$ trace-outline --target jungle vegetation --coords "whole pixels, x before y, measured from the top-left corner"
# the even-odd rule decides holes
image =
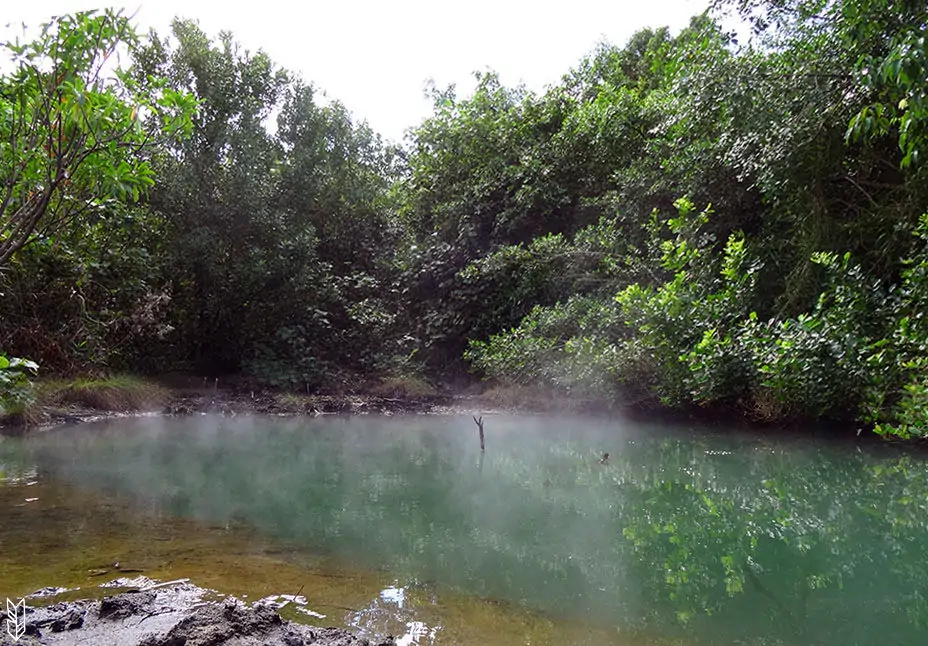
[[[119,12],[79,13],[52,20],[36,39],[4,45],[13,65],[0,82],[0,398],[7,412],[29,398],[31,376],[123,371],[149,375],[178,370],[207,375],[240,375],[264,386],[301,391],[354,387],[385,376],[420,376],[442,385],[481,380],[595,398],[609,405],[728,411],[767,421],[831,419],[903,438],[928,435],[928,83],[927,6],[913,0],[718,0],[684,30],[646,29],[621,46],[602,42],[543,93],[503,85],[493,73],[480,74],[472,96],[433,87],[433,112],[399,144],[386,141],[336,102],[320,101],[318,88],[259,53],[244,51],[228,32],[212,38],[193,21],[177,19],[170,33],[140,37]],[[725,16],[735,16],[752,31],[747,40],[723,29]]]

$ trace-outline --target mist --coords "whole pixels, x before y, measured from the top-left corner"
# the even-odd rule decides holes
[[[915,628],[906,617],[914,610],[900,601],[898,612],[869,617],[834,609],[870,603],[878,576],[881,598],[901,598],[900,592],[928,575],[912,546],[926,538],[924,525],[899,525],[905,510],[894,509],[877,519],[862,503],[899,485],[887,473],[899,460],[803,442],[774,441],[720,433],[694,436],[689,429],[583,417],[485,415],[486,449],[482,453],[473,419],[461,416],[279,418],[120,419],[48,434],[30,441],[29,455],[41,475],[130,501],[142,513],[192,518],[209,525],[244,526],[310,554],[324,554],[351,567],[389,571],[400,585],[436,586],[562,618],[579,619],[673,637],[701,635],[707,643],[786,631],[785,638],[806,639],[813,629],[840,635],[896,630],[903,639]],[[797,633],[784,622],[811,577],[823,583],[805,609],[810,618]],[[905,528],[893,542],[895,576],[885,576],[885,536],[892,526]]]

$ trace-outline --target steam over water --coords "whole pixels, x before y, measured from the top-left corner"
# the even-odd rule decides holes
[[[148,523],[151,516],[197,520],[204,527],[246,527],[269,542],[358,569],[385,573],[394,583],[377,602],[398,604],[415,591],[487,599],[535,613],[546,621],[578,621],[651,643],[768,644],[924,644],[928,638],[928,465],[918,456],[819,441],[727,434],[580,418],[485,416],[487,452],[481,454],[476,428],[469,416],[287,420],[264,418],[133,419],[69,428],[23,440],[0,441],[0,500],[7,523],[0,529],[0,550],[20,551],[16,561],[0,561],[0,597],[4,565],[17,564],[18,578],[43,571],[42,554],[21,549],[26,540],[63,540],[74,520],[52,526],[49,513],[24,503],[32,481],[78,493],[95,511],[78,514],[84,523],[102,523],[102,500],[122,500],[129,516],[105,522]],[[423,628],[420,643],[456,643]],[[339,620],[360,625],[365,613],[341,614]],[[36,579],[34,588],[57,582]],[[131,539],[144,544],[143,532]]]

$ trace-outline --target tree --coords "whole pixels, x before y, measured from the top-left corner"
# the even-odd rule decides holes
[[[386,293],[379,270],[390,256],[389,228],[384,205],[391,157],[367,126],[355,124],[341,104],[319,105],[312,88],[275,64],[265,53],[245,51],[228,32],[211,39],[194,21],[175,20],[169,37],[152,36],[138,55],[138,76],[165,77],[175,90],[190,89],[201,102],[190,137],[164,147],[151,159],[160,179],[148,203],[162,218],[165,248],[159,267],[171,298],[172,347],[164,349],[179,365],[206,372],[233,373],[241,371],[268,384],[305,388],[333,381],[337,372],[372,368],[375,354],[383,350],[387,316],[382,298]],[[278,127],[272,132],[267,126],[276,111]]]
[[[389,185],[393,154],[365,124],[354,124],[346,108],[336,101],[326,106],[314,102],[314,88],[297,81],[287,89],[278,119],[277,137],[284,152],[279,169],[279,186],[276,200],[280,209],[288,212],[294,224],[303,228],[313,227],[319,238],[319,256],[339,271],[373,270],[378,259],[385,258],[393,247],[382,202]]]
[[[305,262],[316,263],[312,229],[289,237],[287,248],[275,249],[282,223],[273,207],[274,171],[280,154],[263,123],[278,104],[288,77],[264,52],[246,53],[227,32],[214,42],[194,21],[176,20],[172,23],[173,38],[152,34],[140,52],[136,78],[163,77],[175,90],[190,89],[201,103],[189,138],[166,145],[152,157],[153,166],[162,180],[152,192],[149,203],[164,219],[164,238],[170,242],[162,266],[172,297],[172,318],[177,342],[171,353],[178,358],[190,358],[197,367],[212,366],[224,371],[238,368],[247,338],[263,338],[268,330],[245,329],[252,312],[269,320],[264,294],[268,294],[268,283],[286,283],[289,277],[302,275]]]
[[[126,47],[135,47],[138,39],[127,18],[111,10],[101,13],[90,11],[55,18],[43,26],[40,35],[30,43],[10,42],[3,43],[16,68],[7,76],[0,78],[0,169],[0,267],[37,235],[49,235],[109,200],[135,201],[153,182],[153,173],[143,153],[167,134],[186,133],[195,104],[191,97],[151,78],[143,85],[133,81],[126,71],[114,64]]]

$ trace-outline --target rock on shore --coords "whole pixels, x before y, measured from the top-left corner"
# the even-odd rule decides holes
[[[28,607],[25,619],[25,634],[16,641],[8,634],[5,614],[0,611],[0,646],[31,646],[39,644],[61,646],[382,646],[396,646],[391,638],[374,643],[358,637],[343,629],[306,626],[283,620],[273,606],[265,604],[248,605],[234,598],[212,601],[203,600],[208,591],[188,583],[127,592],[102,599],[57,603],[44,607]]]

